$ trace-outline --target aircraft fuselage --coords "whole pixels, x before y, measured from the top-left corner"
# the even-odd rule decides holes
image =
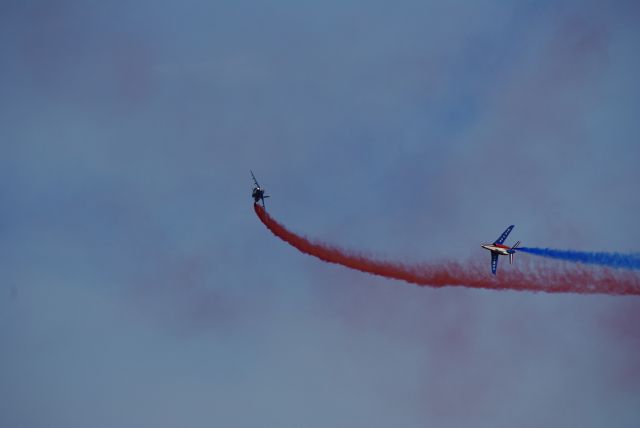
[[[481,247],[499,255],[502,255],[507,256],[514,253],[515,251],[511,249],[511,247],[499,244],[486,244]]]
[[[264,196],[264,190],[260,188],[254,188],[252,192],[252,197],[253,197],[255,202],[257,202],[261,200]]]

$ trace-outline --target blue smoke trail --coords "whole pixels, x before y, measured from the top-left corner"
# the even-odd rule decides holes
[[[616,268],[635,269],[640,269],[640,254],[626,254],[602,252],[586,252],[570,250],[562,250],[547,248],[535,248],[521,247],[516,250],[523,252],[549,258],[551,258],[588,264],[592,264]]]

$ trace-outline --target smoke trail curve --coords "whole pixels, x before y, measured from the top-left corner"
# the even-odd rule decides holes
[[[540,265],[527,268],[516,268],[504,269],[494,276],[488,270],[488,264],[469,263],[463,264],[451,261],[434,264],[408,264],[374,259],[361,254],[323,243],[314,241],[290,231],[271,217],[261,205],[254,204],[255,212],[264,225],[276,236],[303,253],[313,256],[321,260],[375,275],[408,282],[416,285],[433,287],[456,286],[485,289],[531,291],[539,291],[553,293],[603,294],[616,295],[640,295],[640,277],[629,271],[616,271],[605,268],[594,268],[578,265],[563,268]]]
[[[640,269],[640,254],[627,254],[603,252],[586,252],[570,250],[562,250],[547,248],[519,247],[518,251],[543,257],[595,265],[606,266],[615,268]]]

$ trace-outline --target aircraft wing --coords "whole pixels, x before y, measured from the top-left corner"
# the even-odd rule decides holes
[[[508,227],[494,243],[495,244],[503,244],[506,239],[514,227],[514,225],[512,225]]]
[[[491,269],[493,274],[495,275],[497,270],[498,260],[498,254],[492,252],[491,255]]]
[[[254,174],[253,173],[251,169],[250,171],[251,175],[256,187],[260,187],[256,179]]]

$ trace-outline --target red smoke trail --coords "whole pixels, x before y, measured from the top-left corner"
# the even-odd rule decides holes
[[[434,264],[407,265],[402,263],[377,260],[333,246],[309,240],[288,230],[269,215],[261,205],[253,204],[256,214],[267,228],[275,235],[300,251],[318,258],[326,262],[338,264],[367,273],[404,281],[421,286],[439,287],[450,286],[461,286],[474,288],[540,291],[555,293],[606,294],[615,295],[640,295],[640,277],[631,272],[602,268],[593,268],[577,265],[569,267],[542,265],[526,269],[518,269],[511,266],[498,272],[495,276],[490,273],[488,259],[486,265],[480,265],[476,263],[464,264],[449,262]]]

